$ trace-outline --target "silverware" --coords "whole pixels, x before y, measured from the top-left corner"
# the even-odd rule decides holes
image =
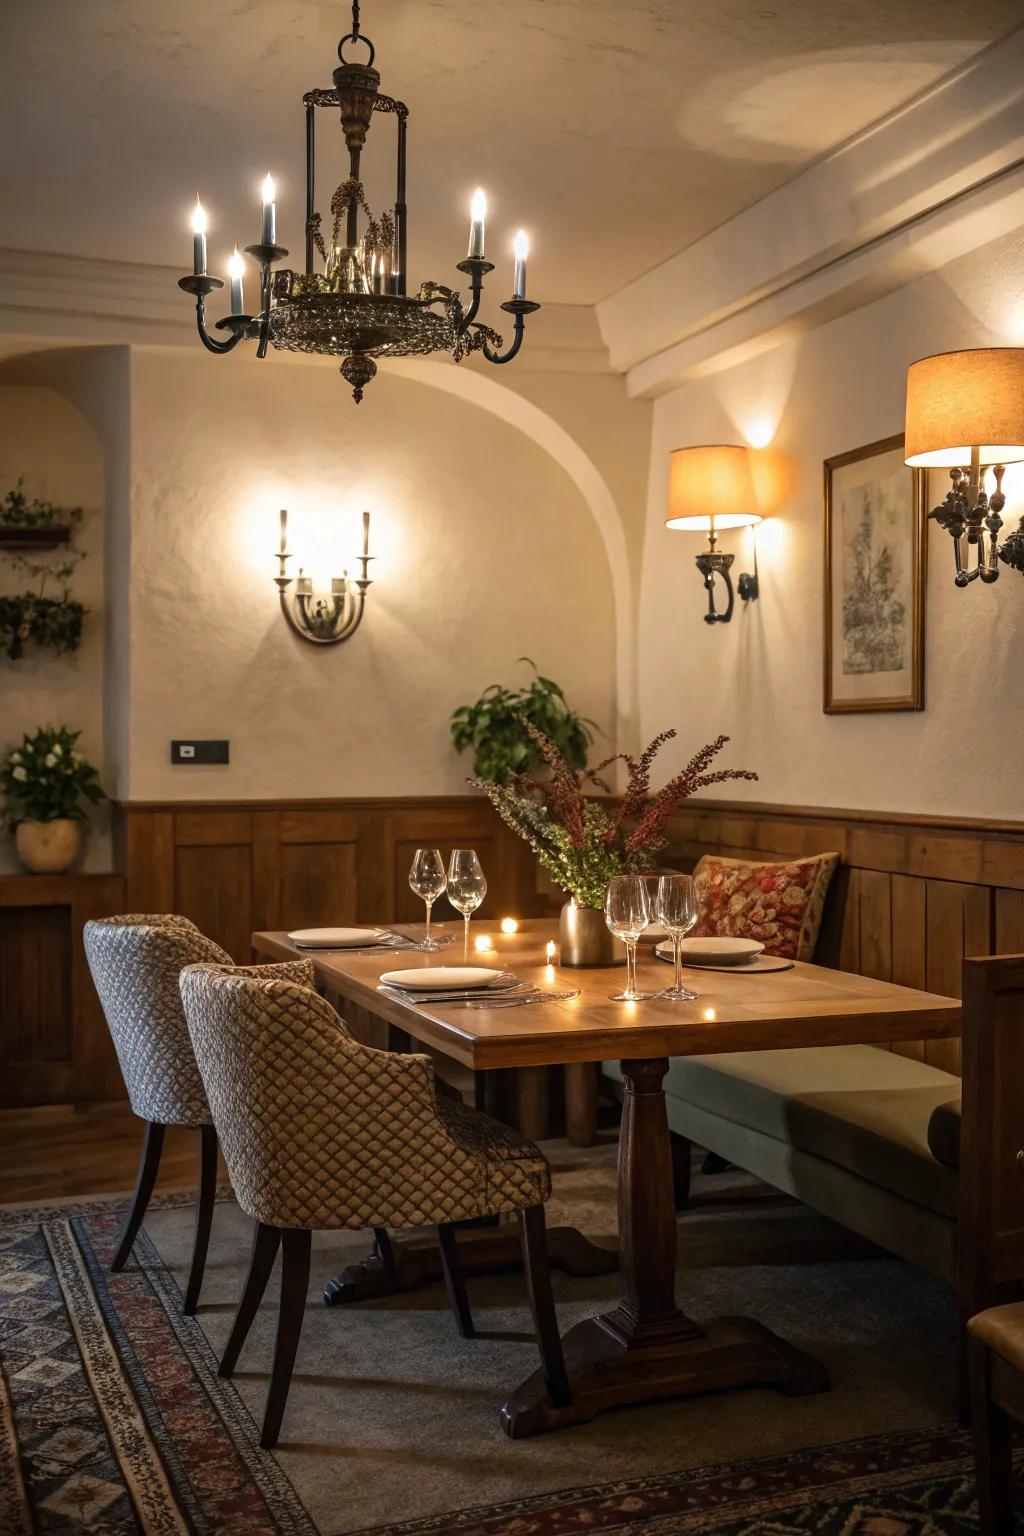
[[[509,1008],[537,1004],[570,1000],[580,995],[580,988],[562,992],[536,991],[532,993],[517,994],[511,997],[507,996],[497,997],[491,1000],[462,998],[460,1005],[467,1008],[484,1009]]]

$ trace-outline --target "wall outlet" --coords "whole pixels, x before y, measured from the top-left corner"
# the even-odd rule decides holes
[[[229,742],[225,740],[202,741],[198,740],[176,740],[171,742],[171,763],[177,765],[225,765],[229,763]]]

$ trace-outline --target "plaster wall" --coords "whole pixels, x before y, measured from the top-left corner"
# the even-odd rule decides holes
[[[1024,750],[1024,671],[1019,662],[1024,623],[1024,579],[1004,567],[995,586],[958,591],[953,587],[951,540],[933,525],[929,530],[926,614],[926,709],[921,713],[826,715],[822,712],[823,459],[902,431],[906,369],[913,359],[933,352],[1024,340],[1020,287],[1024,233],[1003,238],[871,305],[732,367],[678,388],[655,402],[638,643],[641,729],[645,737],[669,725],[682,726],[678,755],[723,731],[731,736],[728,763],[759,771],[760,783],[725,786],[728,797],[794,804],[1019,819],[1021,815],[1020,764]],[[788,456],[795,480],[791,494],[757,533],[762,597],[756,604],[740,605],[730,626],[703,624],[704,594],[693,564],[700,538],[664,529],[670,450],[688,444],[745,441],[770,445]],[[1024,510],[1024,473],[1017,469],[1007,479],[1009,527]],[[737,552],[736,571],[751,568],[751,534],[723,535],[722,547]],[[933,478],[931,506],[945,493],[941,475]]]
[[[462,793],[471,763],[450,749],[449,712],[492,681],[527,677],[515,660],[525,654],[562,683],[574,705],[610,732],[615,722],[615,621],[610,565],[601,533],[577,485],[549,454],[492,412],[383,368],[358,410],[330,365],[266,364],[144,347],[132,351],[131,386],[130,743],[122,794],[134,800]],[[315,579],[355,568],[361,509],[371,509],[375,580],[361,631],[341,647],[314,648],[291,635],[279,611],[274,583],[280,507],[290,508],[290,543]],[[180,768],[169,763],[169,741],[177,736],[230,737],[232,761],[228,768]]]

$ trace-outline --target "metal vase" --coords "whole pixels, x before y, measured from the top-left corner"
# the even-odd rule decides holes
[[[615,953],[613,937],[606,924],[603,912],[599,909],[581,906],[571,899],[561,909],[559,923],[560,966],[565,967],[602,967],[618,964],[618,958]]]

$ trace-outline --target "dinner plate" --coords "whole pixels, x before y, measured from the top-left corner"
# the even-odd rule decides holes
[[[488,986],[501,978],[505,973],[495,969],[477,967],[426,966],[418,968],[392,971],[382,974],[379,979],[381,984],[415,992],[471,990]]]
[[[763,943],[738,937],[712,937],[684,938],[681,945],[683,961],[719,965],[747,962],[763,952],[765,947]]]
[[[363,928],[340,927],[336,928],[312,928],[290,932],[287,936],[292,942],[301,947],[312,948],[343,948],[367,946],[380,942],[386,937],[384,930],[377,928]]]
[[[741,961],[715,962],[688,960],[686,965],[692,970],[702,970],[745,975],[766,973],[794,969],[794,960],[762,953]],[[655,955],[660,960],[672,965],[674,957],[671,943],[662,943],[655,947]]]

